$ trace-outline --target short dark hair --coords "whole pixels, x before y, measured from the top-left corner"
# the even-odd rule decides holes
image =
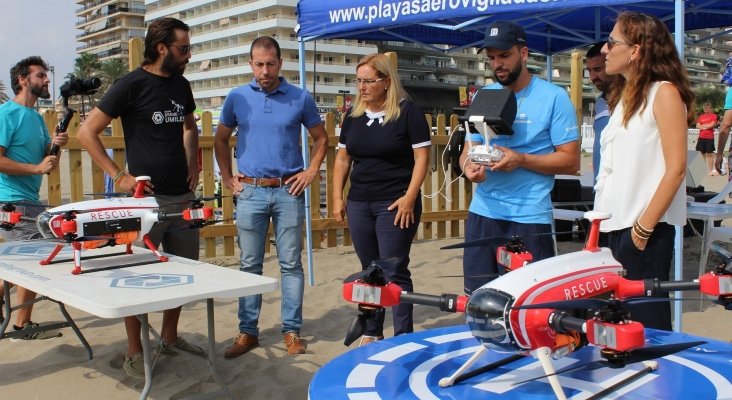
[[[585,57],[586,59],[593,58],[597,56],[601,55],[601,50],[604,46],[606,43],[606,41],[602,41],[595,43],[587,52]]]
[[[148,27],[144,43],[144,59],[142,65],[144,66],[152,64],[160,57],[156,47],[158,43],[162,43],[169,47],[176,39],[175,30],[179,29],[189,33],[190,27],[185,23],[178,19],[170,17],[165,17],[153,21]]]
[[[250,60],[252,57],[252,52],[254,48],[272,49],[272,48],[276,49],[276,54],[278,59],[281,59],[281,51],[280,47],[278,43],[274,38],[267,36],[263,36],[257,38],[252,42],[250,50]]]
[[[10,81],[13,92],[16,96],[20,92],[21,88],[19,81],[19,76],[25,77],[29,75],[30,71],[30,66],[39,66],[48,72],[48,65],[41,57],[37,56],[32,56],[24,59],[15,64],[10,70]]]

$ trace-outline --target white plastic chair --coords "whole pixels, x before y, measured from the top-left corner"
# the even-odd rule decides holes
[[[732,243],[732,227],[721,226],[719,227],[715,227],[713,222],[709,221],[706,231],[701,234],[702,238],[702,245],[700,257],[699,277],[704,273],[706,269],[710,244],[716,241],[720,241]],[[709,199],[706,203],[719,204],[729,196],[732,191],[732,181],[729,181],[720,191],[717,195]]]

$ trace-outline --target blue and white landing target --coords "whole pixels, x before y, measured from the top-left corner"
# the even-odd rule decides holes
[[[350,400],[471,399],[556,399],[548,382],[542,379],[516,385],[516,383],[544,374],[538,360],[528,357],[464,381],[452,387],[442,388],[437,385],[440,379],[450,375],[468,359],[480,346],[464,325],[423,331],[377,342],[347,352],[322,367],[312,379],[309,389],[309,400],[346,399]],[[646,329],[646,341],[650,345],[708,340],[707,344],[689,349],[658,360],[658,369],[626,385],[605,398],[614,399],[732,399],[732,344],[683,334]],[[586,370],[562,374],[559,380],[568,399],[585,399],[642,369],[642,364],[633,364],[621,369],[602,368],[590,371]],[[598,347],[587,347],[553,362],[556,369],[600,359]],[[477,368],[510,355],[490,351],[472,368]]]

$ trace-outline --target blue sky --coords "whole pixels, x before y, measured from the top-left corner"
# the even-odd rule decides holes
[[[59,87],[64,81],[64,77],[73,71],[73,67],[76,56],[76,47],[80,45],[75,37],[78,32],[75,28],[76,21],[75,10],[81,7],[72,0],[2,0],[2,10],[0,14],[0,78],[6,86],[8,97],[13,98],[12,91],[9,86],[9,69],[18,61],[28,56],[35,55],[41,56],[46,62],[55,67],[55,95],[59,96]]]

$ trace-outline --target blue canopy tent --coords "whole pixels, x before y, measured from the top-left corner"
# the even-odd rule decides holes
[[[602,0],[350,0],[346,2],[315,0],[300,0],[297,5],[298,25],[296,29],[299,41],[301,87],[306,88],[305,43],[309,41],[332,38],[391,41],[407,41],[421,44],[426,47],[445,52],[461,50],[467,47],[479,47],[483,41],[485,27],[495,20],[512,20],[523,26],[526,32],[529,50],[548,55],[588,45],[607,37],[619,12],[630,10],[656,15],[668,25],[670,31],[675,33],[675,39],[679,53],[683,55],[685,30],[732,26],[732,0],[676,0],[654,1]],[[313,284],[311,224],[309,215],[310,200],[306,191],[308,267],[310,284]],[[681,260],[682,238],[681,229],[677,227],[675,262],[675,273],[678,280],[681,275]],[[680,331],[681,309],[676,306],[675,329]],[[433,45],[444,44],[454,46],[446,50]],[[304,146],[303,157],[309,161],[308,150]],[[307,144],[307,132],[303,130],[303,142]],[[551,72],[551,64],[546,69]]]

